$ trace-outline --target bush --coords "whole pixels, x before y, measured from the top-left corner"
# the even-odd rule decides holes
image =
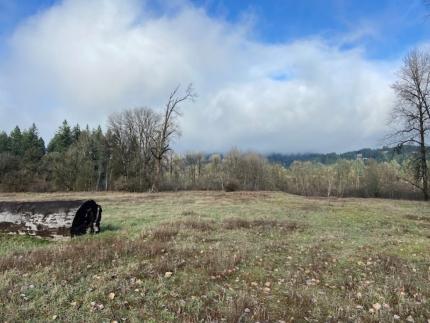
[[[240,186],[238,181],[236,180],[229,180],[224,186],[224,190],[227,192],[233,192],[239,190]]]

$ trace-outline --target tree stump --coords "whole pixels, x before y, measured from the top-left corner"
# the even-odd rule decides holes
[[[37,236],[47,238],[55,238],[63,236],[75,236],[90,233],[98,233],[100,230],[102,207],[92,200],[85,201],[79,200],[77,201],[48,201],[26,202],[0,202],[0,232],[15,234],[24,234]]]

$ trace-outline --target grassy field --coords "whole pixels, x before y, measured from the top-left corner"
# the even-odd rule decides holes
[[[20,236],[0,235],[0,322],[45,322],[53,320],[64,322],[295,322],[348,322],[427,322],[430,318],[430,204],[421,202],[368,199],[334,199],[308,198],[273,192],[183,192],[177,193],[143,194],[114,193],[108,194],[1,194],[0,200],[39,200],[93,198],[103,206],[102,234],[55,242]]]

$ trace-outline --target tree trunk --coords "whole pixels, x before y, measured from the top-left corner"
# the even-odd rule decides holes
[[[152,187],[152,191],[154,192],[158,192],[161,178],[161,160],[163,159],[157,158],[156,157],[155,168],[155,175],[154,182]]]
[[[422,189],[425,202],[429,200],[428,185],[428,173],[426,153],[425,138],[425,133],[423,117],[423,113],[422,112],[422,117],[420,120],[420,146],[421,162],[422,178],[423,182]]]

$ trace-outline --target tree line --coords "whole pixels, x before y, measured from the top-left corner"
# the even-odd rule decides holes
[[[186,153],[182,155],[168,149],[161,159],[154,140],[159,136],[161,115],[148,108],[137,108],[110,115],[106,132],[99,127],[92,129],[81,129],[78,125],[71,127],[65,120],[45,149],[44,140],[39,135],[35,125],[22,131],[17,127],[9,134],[0,132],[0,191],[92,191],[119,190],[141,192],[160,190],[224,190],[228,191],[243,190],[262,190],[281,191],[308,196],[413,198],[420,198],[420,190],[408,183],[414,179],[414,168],[410,166],[411,157],[402,163],[393,160],[389,162],[380,162],[370,159],[345,160],[341,159],[329,165],[310,161],[295,161],[288,167],[278,163],[270,162],[265,156],[251,152],[244,152],[234,149],[225,154]],[[165,140],[164,147],[169,143]]]

